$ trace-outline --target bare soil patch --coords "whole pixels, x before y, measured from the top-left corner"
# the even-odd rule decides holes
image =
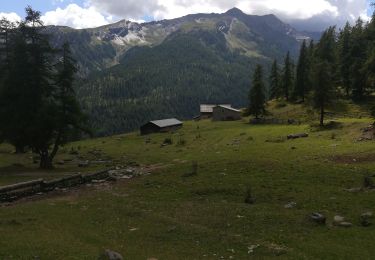
[[[370,153],[372,154],[357,154],[341,155],[335,156],[331,158],[331,160],[337,163],[346,164],[351,164],[370,163],[375,162],[375,153]]]
[[[361,137],[356,140],[360,142],[363,141],[370,141],[375,140],[375,125],[373,124],[369,126],[361,129],[362,134]]]

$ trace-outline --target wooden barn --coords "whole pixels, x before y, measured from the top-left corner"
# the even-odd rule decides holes
[[[213,117],[213,108],[219,105],[215,104],[217,105],[209,104],[201,104],[200,107],[200,119],[208,119]],[[229,104],[222,104],[222,106],[231,107],[231,105]]]
[[[243,117],[241,115],[241,111],[233,108],[230,106],[220,105],[213,107],[213,114],[212,119],[213,117],[213,121],[232,121],[239,120]]]
[[[168,119],[153,121],[151,121],[147,123],[140,127],[140,129],[141,135],[145,135],[155,133],[165,132],[169,132],[174,131],[179,129],[183,126],[182,122],[174,118],[170,119]]]

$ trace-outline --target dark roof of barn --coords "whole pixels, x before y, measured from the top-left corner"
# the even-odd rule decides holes
[[[173,126],[180,125],[184,124],[182,122],[174,118],[170,119],[168,119],[152,121],[149,122],[161,128]]]

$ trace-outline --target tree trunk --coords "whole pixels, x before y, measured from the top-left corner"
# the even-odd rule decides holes
[[[54,146],[52,151],[49,157],[50,157],[51,162],[52,161],[56,155],[59,149],[61,136],[61,131],[59,131],[57,138],[56,138]]]
[[[320,126],[323,127],[324,125],[324,105],[321,106],[320,119]]]
[[[49,149],[47,148],[39,152],[41,159],[40,164],[40,168],[43,169],[52,169],[53,167],[53,160],[55,157],[58,151],[60,145],[61,139],[61,131],[59,131],[57,138],[56,138],[54,146],[50,154],[49,153]]]
[[[52,169],[53,167],[52,160],[48,153],[48,150],[40,152],[40,158],[41,156],[40,164],[40,168],[43,169]]]

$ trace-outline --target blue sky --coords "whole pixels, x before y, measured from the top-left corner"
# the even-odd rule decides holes
[[[367,0],[368,4],[368,15],[371,16],[373,14],[374,10],[374,9],[371,5],[372,0],[371,2],[371,0]]]
[[[24,8],[29,5],[43,13],[43,21],[47,24],[65,25],[77,28],[93,27],[114,22],[121,19],[125,19],[137,21],[157,19],[166,19],[179,17],[190,13],[207,12],[223,12],[235,6],[247,13],[259,15],[273,13],[283,20],[293,24],[297,21],[302,21],[305,26],[318,29],[330,25],[337,24],[339,25],[348,20],[353,21],[359,16],[366,18],[372,14],[372,10],[369,6],[370,0],[251,0],[138,0],[1,0],[0,15],[13,19],[19,19],[24,16]],[[16,13],[17,15],[9,13]]]
[[[0,9],[0,12],[6,12],[4,13],[14,12],[21,16],[23,16],[25,7],[28,5],[32,6],[35,9],[40,11],[44,13],[48,11],[55,10],[57,7],[64,8],[70,4],[75,3],[81,6],[83,6],[83,0],[67,0],[63,1],[57,0],[2,0],[3,4],[2,2]]]

